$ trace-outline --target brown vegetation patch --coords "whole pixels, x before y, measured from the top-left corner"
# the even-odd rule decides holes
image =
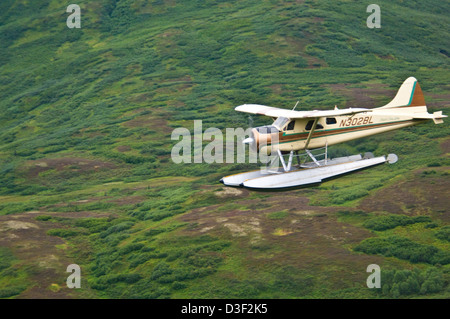
[[[139,203],[147,199],[143,196],[125,196],[127,197],[123,197],[111,200],[108,200],[108,202],[111,202],[116,204],[120,206],[125,205],[134,204]]]
[[[385,84],[370,84],[370,88],[356,88],[348,87],[352,84],[330,84],[329,86],[333,92],[337,94],[345,97],[347,101],[344,107],[362,107],[371,108],[378,107],[382,106],[390,101],[395,95],[393,91],[388,89],[388,86]]]
[[[32,211],[30,212],[26,212],[26,214],[34,215],[33,219],[37,216],[44,215],[49,215],[53,217],[74,218],[100,218],[109,217],[113,215],[110,213],[91,211],[86,211],[66,212],[62,212],[40,211]]]
[[[317,68],[323,66],[327,66],[327,63],[323,60],[319,58],[314,56],[308,55],[305,51],[306,46],[312,42],[308,37],[301,39],[293,37],[286,37],[285,39],[288,45],[298,54],[305,59],[308,64],[307,69]],[[323,18],[313,18],[311,23],[319,23],[323,22]]]
[[[183,82],[181,83],[174,83],[170,85],[160,87],[155,90],[155,93],[164,94],[178,94],[183,91],[191,88],[195,85],[189,82],[187,83]]]
[[[68,157],[66,158],[42,159],[30,161],[27,162],[28,171],[27,174],[28,177],[36,177],[42,172],[49,170],[54,169],[58,171],[66,170],[81,171],[79,172],[88,171],[94,171],[106,168],[111,169],[115,168],[115,165],[113,163],[105,162],[97,160],[93,160],[82,158],[76,158]]]
[[[19,261],[18,266],[22,269],[27,269],[28,279],[30,283],[27,289],[18,296],[18,298],[33,299],[58,299],[77,298],[78,291],[74,289],[69,289],[66,284],[67,277],[71,274],[66,272],[67,266],[71,264],[77,264],[77,260],[73,260],[68,253],[68,247],[64,239],[56,236],[47,235],[48,231],[55,228],[64,228],[65,226],[60,223],[53,221],[44,221],[36,220],[36,216],[47,215],[54,217],[77,218],[97,218],[110,216],[110,214],[93,212],[52,212],[30,211],[19,214],[0,216],[0,246],[10,248],[14,255]]]
[[[241,247],[237,253],[243,252],[242,258],[247,269],[253,269],[257,272],[264,268],[269,270],[277,265],[287,266],[313,274],[330,277],[333,281],[331,285],[341,285],[339,289],[351,282],[365,282],[366,275],[365,270],[370,263],[381,263],[382,257],[357,254],[347,247],[351,247],[372,235],[368,230],[348,224],[339,222],[333,213],[338,208],[312,206],[308,205],[308,199],[299,193],[275,193],[270,197],[247,200],[241,199],[233,201],[239,206],[247,208],[247,210],[232,209],[228,211],[221,211],[219,205],[213,205],[196,209],[179,217],[183,222],[190,222],[190,226],[180,230],[186,235],[196,236],[202,234],[209,234],[214,237],[227,238]],[[274,213],[282,211],[287,213],[274,217]],[[350,272],[349,269],[361,269],[361,272]],[[327,265],[334,265],[328,270]]]
[[[109,197],[91,197],[91,198],[68,202],[61,202],[42,207],[40,208],[42,212],[43,211],[51,211],[56,208],[61,207],[73,206],[82,204],[86,204],[89,203],[103,200]]]
[[[448,108],[449,106],[450,94],[432,94],[425,92],[424,91],[425,97],[425,101],[427,102],[427,106],[434,109],[439,110],[444,110]],[[429,96],[433,99],[430,102],[429,98],[427,101],[427,96]],[[429,112],[432,112],[436,110],[434,110],[429,110]],[[443,112],[446,113],[447,111]]]
[[[165,82],[192,82],[192,78],[188,75],[185,75],[185,76],[177,78],[169,79]]]
[[[68,274],[65,273],[67,265],[75,262],[63,255],[61,253],[56,246],[61,245],[65,243],[63,239],[53,236],[47,235],[47,231],[58,226],[57,224],[39,221],[35,221],[35,215],[23,213],[23,214],[0,216],[0,246],[7,247],[11,249],[16,257],[21,260],[21,268],[28,267],[33,270],[30,278],[32,282],[28,289],[19,296],[21,298],[71,298],[71,292],[65,283]],[[47,288],[56,283],[63,288],[56,292]]]
[[[120,145],[122,146],[118,146],[117,149],[120,152],[127,152],[131,150],[131,147],[127,145]]]
[[[214,193],[216,196],[221,197],[234,197],[242,195],[244,193],[243,190],[242,190],[238,188],[227,187],[223,187],[221,191],[218,191]]]
[[[189,227],[183,231],[194,234],[200,231],[205,232],[210,231],[214,232],[224,228],[229,230],[232,236],[239,234],[238,238],[253,233],[259,233],[267,240],[273,240],[277,237],[299,236],[301,242],[313,242],[334,241],[347,242],[349,238],[357,238],[355,242],[361,239],[367,232],[349,225],[341,226],[331,213],[337,209],[330,207],[309,206],[307,197],[288,195],[284,193],[267,198],[246,200],[242,199],[234,201],[238,206],[247,208],[246,210],[234,209],[227,211],[221,211],[219,204],[195,209],[190,212],[179,217],[182,221],[197,225],[197,227]],[[270,219],[270,213],[286,211],[286,217]],[[352,228],[352,231],[341,231],[341,228]]]
[[[387,55],[380,55],[376,54],[377,57],[384,60],[395,60],[395,57],[389,54]]]
[[[141,103],[150,101],[153,98],[154,94],[150,93],[141,93],[137,94],[134,94],[127,98],[128,101],[134,103]]]
[[[448,198],[450,198],[450,180],[444,176],[423,176],[423,170],[419,170],[413,179],[401,182],[391,186],[383,188],[371,194],[360,202],[359,208],[367,212],[380,211],[384,211],[396,214],[421,215],[430,215],[435,216],[447,222],[450,221],[450,217],[448,213]]]
[[[133,128],[138,127],[142,127],[157,131],[164,131],[169,133],[173,130],[167,126],[167,122],[166,118],[169,116],[166,114],[156,114],[150,113],[152,114],[139,115],[132,119],[123,123],[123,126]]]
[[[450,139],[447,139],[441,143],[440,146],[444,154],[446,154],[450,153]]]

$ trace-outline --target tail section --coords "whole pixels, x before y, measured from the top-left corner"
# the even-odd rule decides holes
[[[410,77],[404,81],[396,95],[392,101],[386,105],[379,108],[394,108],[407,107],[426,106],[424,97],[420,86],[416,78]]]
[[[442,111],[437,111],[432,114],[428,113],[424,98],[423,93],[417,79],[413,77],[410,77],[404,81],[396,95],[392,101],[386,105],[378,108],[379,109],[389,109],[396,113],[411,116],[412,119],[423,120],[433,120],[435,124],[439,124],[443,123],[443,118],[448,117],[442,114]]]

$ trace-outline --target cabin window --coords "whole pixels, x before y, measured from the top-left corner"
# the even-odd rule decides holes
[[[329,125],[337,124],[337,122],[336,118],[332,117],[334,118],[326,118],[326,124]]]
[[[310,120],[310,122],[309,120],[305,127],[305,131],[306,129],[307,131],[311,130],[312,127],[314,123],[314,120]],[[321,124],[317,123],[316,128],[317,129],[323,129],[323,126]]]
[[[292,121],[288,124],[287,129],[288,130],[293,130],[295,126],[295,121]]]

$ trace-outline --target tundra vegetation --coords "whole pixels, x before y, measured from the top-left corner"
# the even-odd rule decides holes
[[[68,28],[66,6],[59,1],[1,0],[0,11],[0,298],[65,296],[77,298],[449,298],[449,124],[449,120],[439,126],[429,123],[332,147],[328,150],[331,157],[369,152],[379,155],[397,153],[399,162],[344,176],[314,187],[283,192],[263,193],[224,187],[217,181],[227,174],[258,168],[255,164],[173,163],[170,156],[175,141],[170,140],[172,130],[181,126],[193,131],[194,120],[203,120],[203,127],[230,128],[271,124],[266,118],[236,113],[234,107],[247,102],[290,108],[299,100],[297,110],[382,106],[392,99],[401,83],[409,76],[418,78],[431,113],[442,109],[448,116],[449,80],[449,3],[444,1],[377,1],[381,9],[381,28],[368,29],[366,6],[364,2],[253,0],[246,1],[80,0],[81,28]],[[367,289],[365,271],[368,264],[379,264],[382,272],[382,289]],[[82,276],[81,289],[69,289],[65,286],[68,264],[79,264]]]

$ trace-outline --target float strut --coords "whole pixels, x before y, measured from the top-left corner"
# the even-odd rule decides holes
[[[277,151],[281,162],[284,170],[285,172],[290,171],[292,164],[293,157],[294,153],[291,149],[288,162],[287,166],[284,160],[283,156],[280,150],[278,149]]]
[[[314,162],[317,166],[321,166],[314,156],[313,155],[308,149],[305,149],[306,152]]]

